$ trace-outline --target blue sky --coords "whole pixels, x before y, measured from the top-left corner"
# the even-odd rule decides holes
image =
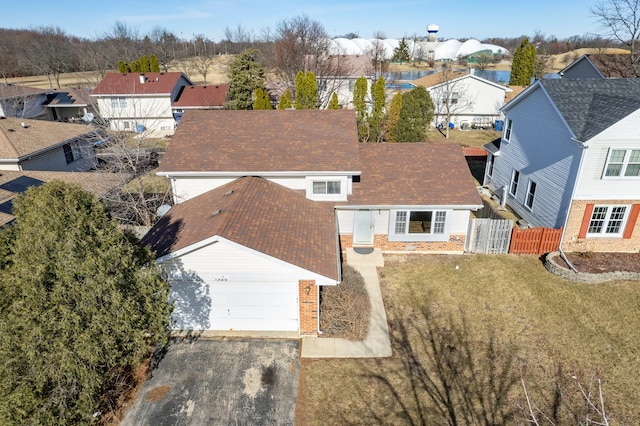
[[[462,0],[452,2],[444,0],[325,0],[321,1],[287,0],[155,0],[151,1],[113,0],[98,2],[32,0],[28,1],[5,1],[0,12],[0,27],[28,29],[44,26],[58,26],[68,34],[88,38],[96,38],[111,30],[115,22],[123,22],[143,35],[157,26],[170,30],[179,37],[190,39],[196,34],[203,34],[216,42],[222,38],[226,27],[234,28],[240,25],[257,38],[267,28],[273,29],[280,21],[304,14],[322,24],[331,37],[353,32],[370,39],[376,31],[380,31],[390,38],[426,34],[426,25],[436,24],[440,25],[439,38],[475,38],[532,36],[536,31],[562,38],[574,35],[601,34],[605,31],[597,25],[589,10],[598,0],[540,0],[531,2]]]

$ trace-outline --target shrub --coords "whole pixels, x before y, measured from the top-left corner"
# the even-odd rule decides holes
[[[338,337],[353,340],[363,340],[366,336],[368,331],[371,307],[364,280],[360,273],[351,266],[345,265],[343,269],[343,280],[338,286],[323,286],[321,294],[320,316],[321,320],[321,329],[325,337]]]

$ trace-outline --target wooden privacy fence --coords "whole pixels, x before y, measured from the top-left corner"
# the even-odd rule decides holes
[[[514,227],[512,232],[509,253],[516,254],[534,254],[539,255],[559,250],[560,241],[562,233],[562,228],[557,229],[540,227],[527,229],[521,229]]]
[[[466,242],[466,251],[471,253],[496,254],[504,254],[508,253],[510,245],[511,230],[513,227],[513,221],[508,219],[475,218],[470,220],[468,236]]]

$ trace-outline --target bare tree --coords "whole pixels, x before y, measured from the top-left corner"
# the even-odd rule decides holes
[[[474,100],[466,89],[464,81],[459,78],[464,74],[453,71],[449,65],[444,64],[440,72],[440,82],[429,91],[433,100],[435,109],[434,114],[436,124],[439,129],[444,130],[445,137],[449,138],[449,124],[454,116],[470,110],[474,104]]]
[[[207,75],[209,72],[215,61],[214,52],[211,48],[207,48],[210,42],[204,35],[200,34],[201,35],[195,35],[192,41],[194,48],[194,55],[188,59],[191,68],[196,70],[202,77],[205,85],[207,84]]]
[[[151,30],[150,37],[155,49],[156,55],[164,72],[168,72],[168,64],[176,58],[176,47],[178,46],[179,42],[176,36],[170,31],[157,26]]]
[[[631,68],[635,76],[640,76],[640,57],[637,48],[638,40],[640,37],[640,0],[600,0],[591,10],[591,12],[603,27],[607,29],[608,35],[613,37],[624,45],[628,46],[630,51]]]
[[[37,32],[37,36],[33,41],[29,49],[29,57],[32,65],[36,73],[48,76],[50,86],[53,87],[53,83],[50,78],[53,77],[56,83],[56,87],[60,88],[60,74],[65,72],[71,69],[72,57],[72,49],[69,48],[69,39],[61,28],[57,27],[41,27]]]
[[[389,61],[383,40],[385,37],[382,32],[379,31],[374,34],[374,38],[372,42],[372,46],[365,53],[371,58],[373,69],[373,78],[376,79],[388,72],[389,66]]]

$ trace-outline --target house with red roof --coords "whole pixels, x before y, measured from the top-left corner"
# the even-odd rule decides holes
[[[186,111],[160,165],[158,174],[171,179],[175,205],[143,239],[143,244],[150,246],[170,274],[174,307],[174,328],[181,330],[245,330],[290,331],[305,335],[317,335],[319,300],[322,287],[340,284],[342,252],[355,247],[389,252],[463,253],[471,211],[481,208],[482,202],[459,145],[422,143],[390,144],[358,143],[356,116],[352,110],[308,110],[226,111]]]

